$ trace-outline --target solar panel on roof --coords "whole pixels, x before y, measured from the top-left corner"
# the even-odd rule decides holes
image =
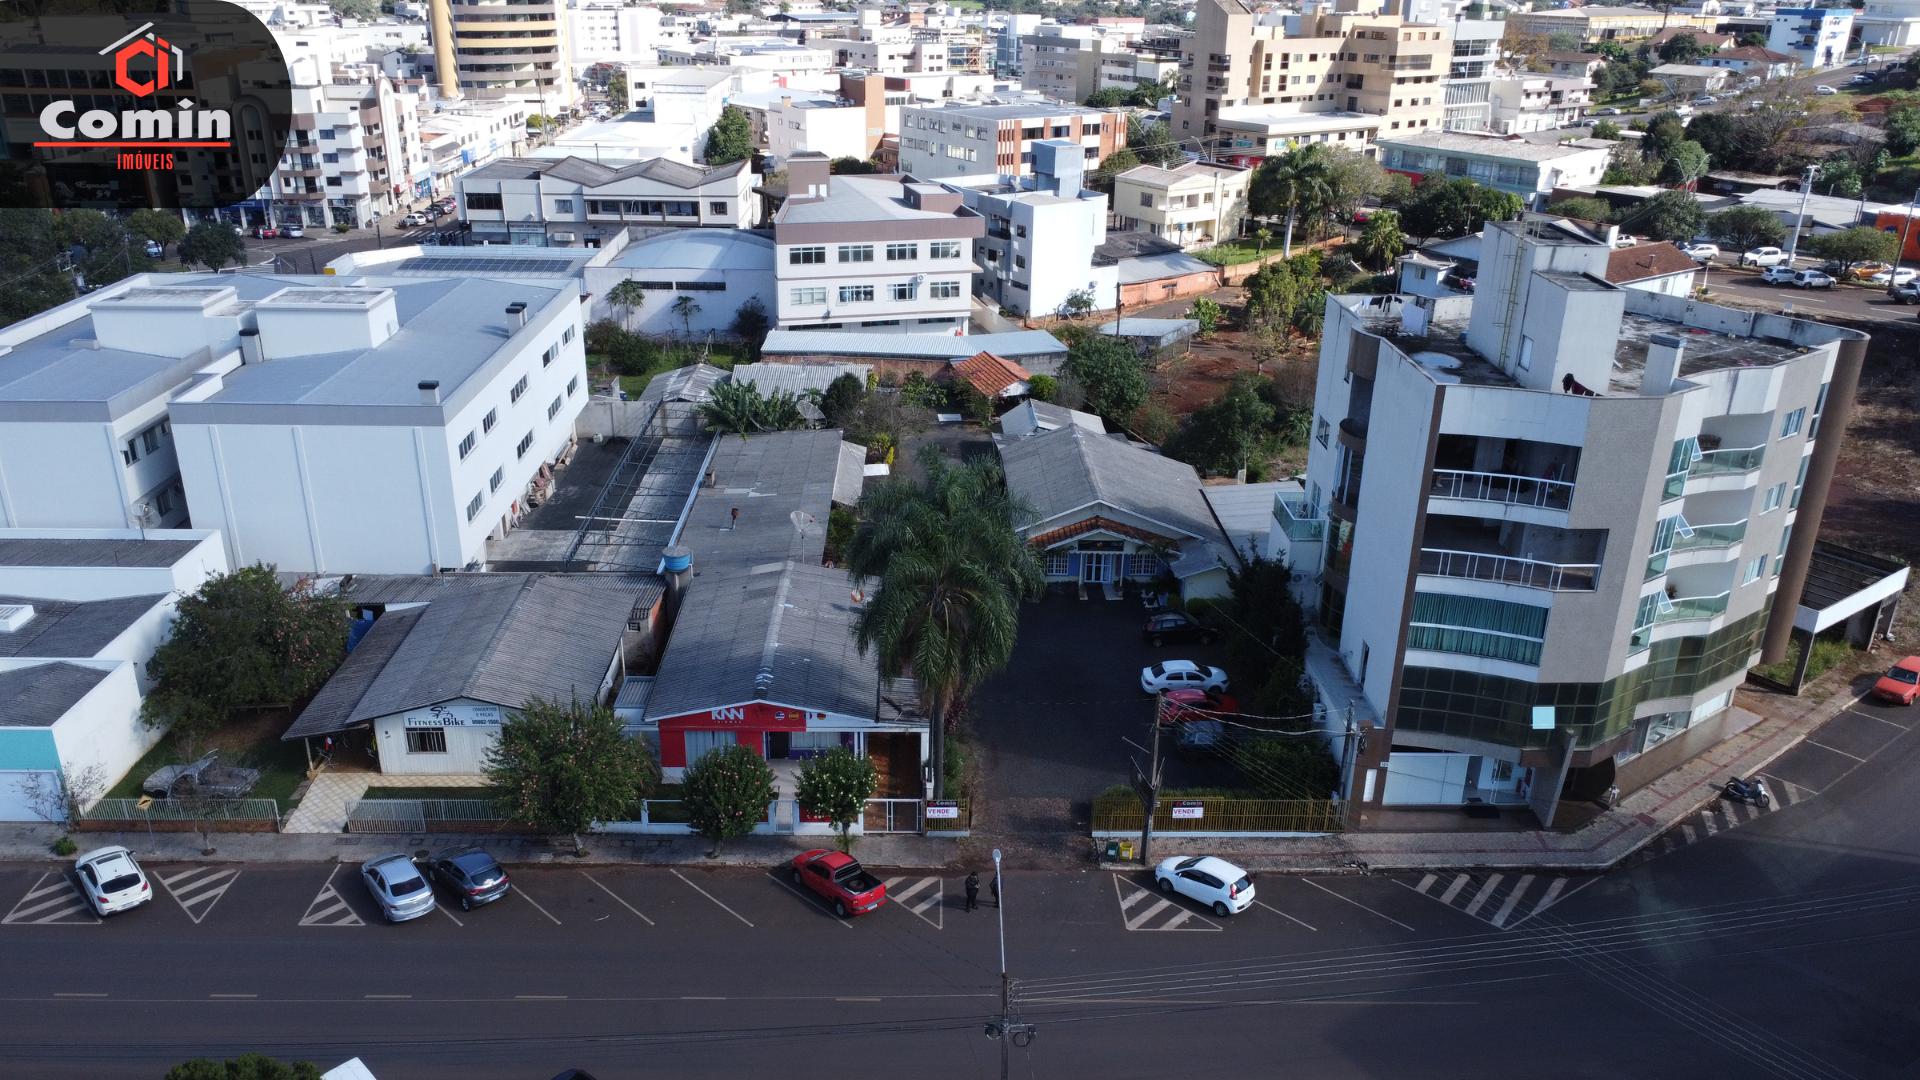
[[[525,276],[567,276],[571,274],[575,264],[573,260],[532,258],[524,259],[489,257],[414,257],[402,261],[397,268],[398,273],[508,273]]]

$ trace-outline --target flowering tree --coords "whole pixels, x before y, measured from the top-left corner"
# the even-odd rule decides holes
[[[863,814],[867,800],[873,796],[878,784],[878,774],[870,758],[856,755],[844,747],[834,747],[825,754],[803,761],[797,784],[797,799],[802,810],[811,815],[829,821],[838,835],[841,851],[849,851],[851,846],[850,827]]]
[[[723,842],[747,835],[763,820],[775,796],[773,771],[755,751],[737,744],[711,751],[687,768],[683,778],[683,801],[694,829],[714,842],[709,855],[718,855]]]
[[[627,738],[621,722],[606,705],[576,701],[566,704],[532,698],[502,726],[499,738],[486,754],[485,770],[509,819],[528,824],[550,834],[570,834],[576,853],[581,850],[579,834],[595,822],[620,819],[651,792],[659,774],[646,741]]]

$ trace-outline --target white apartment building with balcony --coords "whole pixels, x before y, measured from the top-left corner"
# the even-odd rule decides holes
[[[1045,317],[1070,313],[1069,298],[1084,291],[1097,310],[1116,305],[1119,268],[1110,260],[1096,266],[1096,252],[1107,235],[1107,196],[1083,188],[1085,169],[1082,148],[1073,141],[1041,141],[1034,143],[1034,175],[1026,180],[997,177],[962,178],[942,183],[961,195],[965,206],[985,220],[985,234],[975,241],[976,289],[984,299],[1018,314]]]
[[[1336,716],[1353,706],[1365,748],[1348,761],[1351,798],[1359,808],[1523,804],[1550,824],[1561,798],[1597,798],[1613,786],[1629,791],[1724,738],[1744,722],[1728,702],[1750,666],[1785,650],[1866,346],[1865,336],[1839,327],[1609,285],[1607,237],[1564,219],[1529,218],[1486,226],[1476,293],[1329,297],[1305,492],[1276,503],[1273,542],[1299,574],[1319,637],[1306,665]]]
[[[1774,10],[1770,21],[1767,49],[1792,56],[1806,69],[1827,67],[1844,62],[1849,48],[1855,15],[1852,8],[1825,8],[1815,7],[1793,8],[1780,7]]]
[[[1096,169],[1106,157],[1127,144],[1125,111],[1097,109],[1034,95],[1008,100],[907,105],[900,109],[900,169],[917,177],[930,178],[992,174],[1016,176],[1032,175],[1034,141],[1068,139],[1081,145],[1088,170]]]
[[[968,327],[975,268],[973,247],[985,233],[984,219],[963,206],[962,196],[940,185],[898,176],[830,175],[826,156],[807,152],[788,161],[788,198],[774,218],[776,299],[775,314],[778,329],[842,329],[964,335]]]
[[[1578,124],[1591,103],[1593,86],[1590,80],[1521,73],[1512,77],[1493,80],[1490,85],[1490,131],[1505,135],[1514,135],[1553,130]]]
[[[1118,231],[1145,232],[1166,239],[1188,249],[1202,247],[1236,237],[1247,212],[1246,199],[1252,173],[1248,169],[1207,162],[1193,162],[1170,168],[1143,165],[1115,176],[1113,218]]]
[[[593,248],[630,226],[750,227],[757,221],[759,200],[752,194],[753,176],[745,161],[711,169],[658,158],[616,168],[572,157],[556,159],[506,158],[474,171],[459,179],[459,213],[475,242]]]
[[[1482,131],[1488,129],[1491,121],[1491,88],[1501,56],[1500,43],[1505,30],[1505,21],[1495,18],[1473,19],[1457,15],[1452,22],[1452,54],[1445,85],[1444,131]]]
[[[429,32],[433,48],[430,64],[442,98],[518,99],[536,113],[552,116],[572,108],[577,100],[564,0],[430,0]]]
[[[517,154],[525,148],[528,107],[514,98],[489,101],[447,103],[421,120],[422,148],[426,156],[431,194],[453,195],[460,175],[505,156]]]

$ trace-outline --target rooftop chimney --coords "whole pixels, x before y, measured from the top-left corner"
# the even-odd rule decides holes
[[[1657,333],[1650,336],[1645,367],[1641,384],[1641,394],[1650,396],[1666,394],[1677,380],[1684,348],[1684,340],[1673,334]]]
[[[260,331],[256,328],[246,328],[239,331],[239,347],[243,365],[254,365],[264,362],[265,358],[260,341]]]
[[[422,404],[436,405],[441,403],[440,384],[437,380],[424,380],[417,383]]]
[[[505,310],[507,315],[514,326],[523,327],[526,323],[526,311],[528,305],[524,302],[516,301],[509,304]]]

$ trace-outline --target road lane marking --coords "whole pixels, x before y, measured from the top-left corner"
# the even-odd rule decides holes
[[[1131,932],[1187,931],[1221,931],[1223,927],[1189,910],[1174,898],[1150,891],[1130,880],[1125,880],[1116,872],[1113,877],[1124,928]],[[1135,905],[1147,901],[1144,907],[1134,910]]]
[[[374,1000],[404,1000],[411,999],[414,995],[399,993],[391,994],[375,993],[363,994],[363,999]]]
[[[237,879],[240,873],[239,869],[199,866],[157,874],[168,894],[181,908],[195,925],[199,925]]]
[[[1441,903],[1451,905],[1454,899],[1471,880],[1470,874],[1459,874],[1440,897]]]
[[[612,890],[584,871],[577,871],[584,877],[648,925],[655,926],[654,922],[632,905],[616,894]]]
[[[458,926],[464,927],[464,923],[450,912],[447,908],[435,902],[435,909],[450,919]]]
[[[1408,925],[1330,889],[1321,886],[1307,878],[1298,878],[1301,882],[1371,913],[1411,932],[1419,932],[1414,928]]]
[[[889,902],[903,908],[938,929],[943,929],[944,912],[945,908],[944,879],[939,877],[912,879],[904,877],[894,877],[884,882]],[[907,885],[896,892],[896,888],[911,881],[912,885]]]
[[[514,999],[519,1000],[562,1001],[568,1000],[567,995],[548,995],[526,994],[517,994]]]
[[[1497,928],[1503,928],[1517,906],[1535,879],[1534,875],[1523,875],[1490,922]]]
[[[348,926],[355,927],[364,926],[364,922],[339,893],[332,883],[342,865],[336,864],[330,872],[325,882],[299,921],[298,926]]]
[[[1254,903],[1275,913],[1311,931],[1317,932],[1317,928],[1281,910],[1256,899]]]
[[[837,1002],[864,1003],[879,1003],[884,999],[877,997],[837,997],[833,999]]]
[[[56,992],[51,996],[58,998],[93,999],[108,998],[109,994],[102,992]]]
[[[513,891],[556,925],[562,925],[560,920],[555,917],[542,906],[535,901],[520,888],[516,886]]]
[[[241,1000],[254,999],[259,996],[254,993],[211,993],[207,995],[211,999]]]
[[[769,872],[767,876],[777,884],[805,900],[809,901],[814,909],[833,918],[840,925],[850,930],[853,929],[851,919],[842,919],[833,915],[830,909],[821,908],[821,899],[813,894],[802,890],[788,881],[782,879],[775,872]],[[743,922],[747,921],[742,917]],[[741,917],[736,914],[736,918]]]
[[[1492,874],[1482,885],[1472,900],[1464,909],[1465,915],[1476,916],[1479,910],[1487,901],[1491,895],[1497,888],[1503,876],[1499,874]]]
[[[691,996],[683,995],[678,999],[684,1001],[725,1001],[729,999],[722,996]]]
[[[694,890],[707,898],[729,914],[751,928],[755,925],[683,875],[676,869],[670,869],[670,873]]]
[[[1863,764],[1867,759],[1838,749],[1810,738],[1802,739],[1804,744],[1812,745],[1850,759]]]
[[[101,921],[73,881],[63,872],[42,873],[26,894],[4,918],[0,918],[0,924],[63,925],[98,925]]]

